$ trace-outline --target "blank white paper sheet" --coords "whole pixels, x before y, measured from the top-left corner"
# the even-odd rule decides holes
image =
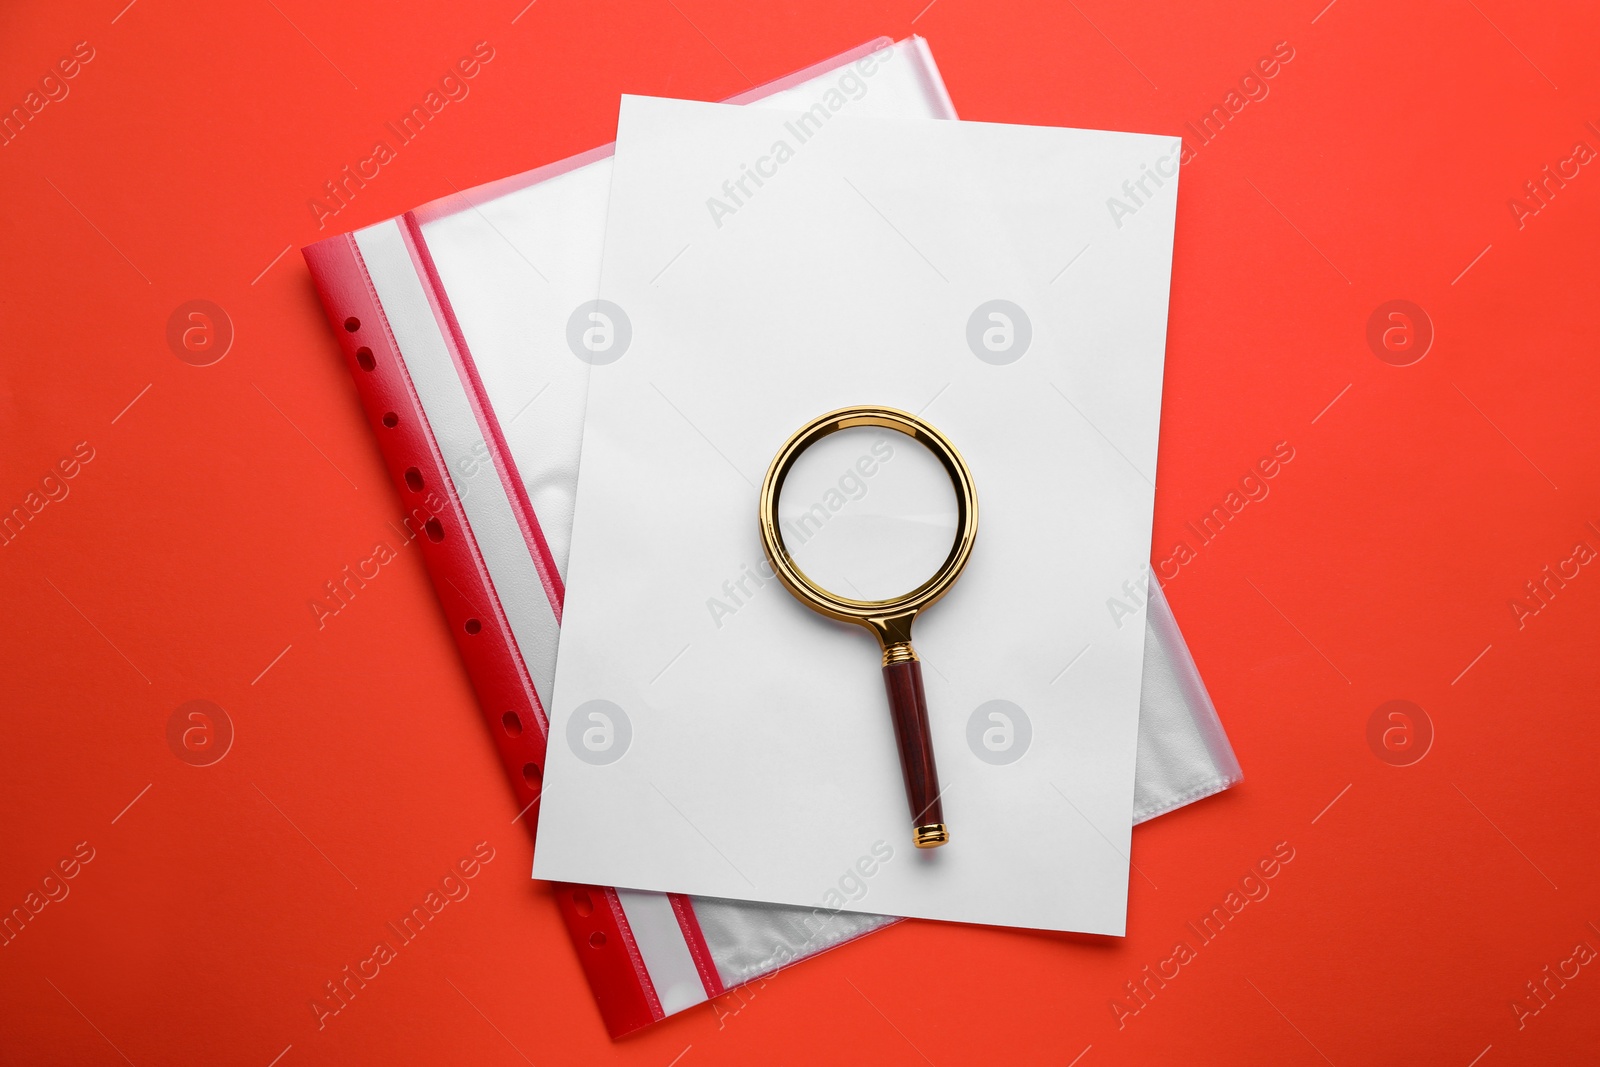
[[[1145,626],[1118,624],[1104,604],[1148,568],[1178,164],[1176,138],[1072,129],[853,117],[824,102],[804,113],[624,96],[612,183],[571,551],[534,875],[546,879],[989,924],[1122,935]],[[960,448],[974,474],[981,514],[975,552],[959,583],[915,624],[951,843],[936,850],[916,850],[876,643],[868,632],[816,616],[769,576],[757,532],[757,489],[774,452],[795,429],[821,413],[852,404],[881,404],[920,413]],[[863,476],[818,501],[833,512],[850,507]],[[920,447],[889,433],[895,451]]]

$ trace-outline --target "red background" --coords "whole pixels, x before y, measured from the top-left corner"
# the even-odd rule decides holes
[[[0,509],[16,507],[81,440],[95,456],[0,554],[4,743],[0,748],[0,910],[10,912],[83,840],[95,856],[0,954],[0,1059],[12,1064],[564,1063],[924,1062],[1415,1064],[1594,1062],[1600,1030],[1600,967],[1585,967],[1520,1023],[1511,1003],[1583,943],[1600,949],[1595,762],[1600,566],[1586,566],[1520,627],[1509,601],[1581,541],[1600,549],[1594,315],[1600,176],[1586,166],[1521,226],[1507,202],[1581,141],[1600,149],[1600,15],[1581,4],[1246,2],[1187,11],[1086,0],[987,5],[973,0],[756,4],[703,0],[358,3],[109,1],[8,7],[0,19],[0,104],[9,109],[82,39],[96,56],[0,155],[6,275],[1,286]],[[1157,559],[1282,440],[1296,457],[1166,588],[1247,773],[1244,785],[1137,831],[1127,939],[1119,940],[905,923],[614,1045],[608,1041],[546,888],[527,879],[531,852],[417,554],[407,550],[320,632],[307,602],[346,565],[367,557],[401,514],[297,251],[283,251],[609,140],[620,92],[722,98],[872,38],[927,35],[963,117],[1183,134],[1283,40],[1295,56],[1182,172],[1156,527]],[[470,88],[321,231],[306,203],[481,39],[497,52]],[[497,853],[459,901],[320,1032],[309,1001],[483,840]],[[173,309],[197,297],[224,307],[237,334],[227,358],[203,368],[178,360],[164,338]],[[193,698],[223,706],[238,736],[220,763],[188,766],[167,745],[167,721]],[[1392,298],[1425,308],[1436,335],[1425,359],[1397,368],[1368,348],[1367,317]],[[1394,767],[1368,742],[1368,718],[1396,698],[1420,705],[1436,735],[1420,762]],[[1209,945],[1188,929],[1282,841],[1295,857]],[[1198,954],[1120,1029],[1111,1001],[1183,938]]]

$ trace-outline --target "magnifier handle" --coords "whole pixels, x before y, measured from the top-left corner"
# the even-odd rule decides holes
[[[909,645],[892,645],[885,653],[884,677],[897,739],[913,824],[914,842],[919,849],[937,847],[949,841],[944,819],[920,665]]]

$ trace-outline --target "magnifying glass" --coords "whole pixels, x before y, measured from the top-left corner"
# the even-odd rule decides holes
[[[802,603],[828,617],[868,628],[882,646],[885,682],[902,764],[916,847],[932,849],[950,839],[943,815],[919,658],[911,643],[911,626],[918,613],[945,595],[972,555],[979,510],[972,476],[960,453],[942,433],[912,414],[886,407],[860,406],[836,410],[814,419],[793,434],[774,457],[760,490],[759,515],[763,548],[780,581]]]

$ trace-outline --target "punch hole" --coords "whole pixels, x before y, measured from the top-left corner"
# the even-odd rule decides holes
[[[515,711],[507,711],[502,717],[502,721],[503,727],[508,735],[513,737],[520,736],[523,728],[519,717]]]
[[[525,781],[529,786],[538,789],[542,784],[542,772],[538,764],[531,762],[523,764],[522,773]]]
[[[438,518],[431,518],[424,524],[424,528],[430,540],[436,543],[440,542],[444,539],[445,533],[443,525]]]
[[[389,429],[398,426],[399,418],[396,413],[391,411],[384,414],[381,419],[382,425]]]
[[[344,321],[344,328],[349,332],[355,333],[359,329],[361,324],[358,318],[351,316]]]
[[[594,948],[598,949],[603,947],[607,941],[606,935],[601,931],[595,931],[590,935],[589,944]]]
[[[371,349],[364,345],[356,350],[356,358],[359,365],[364,371],[370,372],[376,369],[375,359]]]
[[[404,478],[407,488],[414,492],[421,492],[425,485],[425,481],[419,469],[413,466],[407,469],[404,474]]]
[[[465,631],[470,635],[476,635],[482,630],[482,623],[476,618],[470,618],[465,621],[464,626]]]

